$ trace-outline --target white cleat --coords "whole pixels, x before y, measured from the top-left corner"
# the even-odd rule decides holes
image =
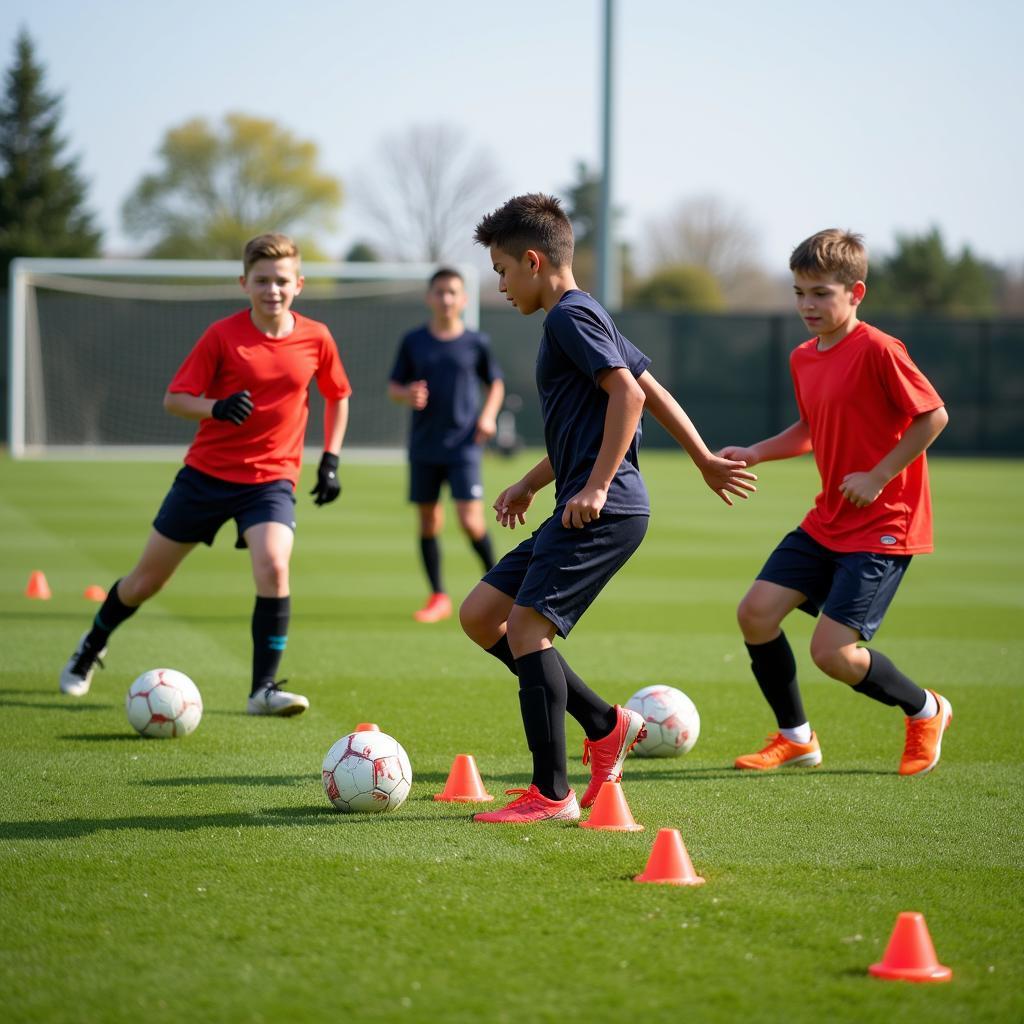
[[[309,700],[304,696],[279,689],[280,683],[274,683],[261,689],[248,698],[247,711],[249,715],[289,717],[303,713],[309,706]]]
[[[85,650],[84,642],[89,632],[85,632],[80,639],[78,645],[61,672],[59,683],[60,691],[67,695],[79,697],[88,693],[96,665],[103,667],[102,658],[106,655],[107,647],[102,648],[99,652],[92,653]]]

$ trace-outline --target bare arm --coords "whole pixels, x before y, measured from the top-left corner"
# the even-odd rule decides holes
[[[866,507],[876,499],[887,484],[898,475],[927,449],[948,424],[948,414],[944,406],[916,416],[895,446],[870,471],[847,474],[840,485],[840,491],[850,502],[858,507]]]
[[[425,380],[417,380],[405,385],[393,381],[389,381],[387,390],[388,396],[391,400],[418,410],[422,409],[426,406],[429,396],[429,391]]]
[[[215,400],[182,392],[175,392],[167,391],[163,398],[163,407],[167,412],[179,417],[192,420],[200,420],[211,417]]]
[[[324,451],[338,456],[341,449],[347,428],[349,413],[349,401],[347,397],[342,399],[326,401],[324,412]]]
[[[505,397],[505,388],[503,380],[499,378],[491,382],[482,408],[477,418],[475,440],[477,444],[484,444],[494,436],[497,429],[496,418]]]
[[[537,491],[554,481],[554,471],[549,459],[545,457],[518,481],[503,490],[495,500],[492,506],[496,513],[496,521],[503,526],[514,530],[517,524],[525,525],[526,520],[525,515]]]
[[[812,449],[809,426],[801,419],[778,434],[747,447],[737,446],[728,446],[722,449],[719,454],[726,458],[743,460],[750,467],[760,462],[780,460],[809,453]]]

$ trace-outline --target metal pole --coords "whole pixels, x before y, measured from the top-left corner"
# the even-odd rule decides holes
[[[621,291],[613,222],[613,182],[612,165],[613,143],[613,113],[612,109],[614,77],[614,0],[604,0],[603,102],[602,117],[602,169],[598,223],[597,254],[597,297],[605,307],[614,310],[621,306]]]

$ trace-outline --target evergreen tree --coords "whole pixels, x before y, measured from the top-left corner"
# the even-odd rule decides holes
[[[37,62],[31,39],[23,29],[15,42],[15,60],[6,73],[6,87],[0,106],[0,270],[5,275],[10,262],[15,256],[80,257],[98,254],[101,236],[92,221],[92,215],[85,207],[86,186],[78,170],[77,159],[67,159],[62,155],[66,144],[59,132],[61,97],[46,93],[43,67]]]

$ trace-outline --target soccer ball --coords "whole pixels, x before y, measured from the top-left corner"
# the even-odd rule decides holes
[[[627,702],[626,707],[640,713],[646,722],[647,737],[636,744],[634,752],[641,757],[670,757],[688,753],[696,743],[700,730],[700,716],[691,699],[678,689],[665,685],[652,685],[637,691]]]
[[[180,737],[193,732],[200,722],[203,708],[201,695],[191,678],[176,670],[161,668],[145,672],[131,684],[126,697],[126,711],[129,722],[144,737]]]
[[[335,742],[324,758],[322,766],[322,780],[326,795],[334,806],[344,812],[380,812],[394,810],[401,806],[409,794],[413,776],[408,756],[399,742],[384,732],[362,731],[349,734]]]

